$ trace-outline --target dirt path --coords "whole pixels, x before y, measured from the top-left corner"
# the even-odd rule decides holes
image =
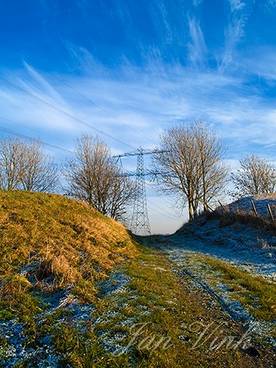
[[[269,267],[274,270],[275,264],[271,261],[271,257],[265,257],[271,250],[261,251],[257,248],[255,256],[251,249],[251,255],[245,263],[242,255],[234,254],[234,249],[226,249],[225,251],[212,243],[189,234],[182,235],[160,238],[162,244],[158,247],[165,253],[175,266],[175,270],[180,278],[184,276],[189,278],[196,289],[202,290],[212,298],[232,320],[238,323],[243,331],[250,331],[252,339],[259,343],[260,341],[269,344],[272,350],[276,351],[276,287],[274,279],[268,272]],[[259,263],[256,268],[256,257],[259,262],[263,259],[262,270],[260,271]]]

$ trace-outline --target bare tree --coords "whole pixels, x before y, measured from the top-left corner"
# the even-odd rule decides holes
[[[196,203],[197,197],[197,190],[199,183],[199,179],[198,174],[199,170],[198,163],[195,158],[196,147],[195,142],[188,129],[182,126],[178,126],[170,129],[161,136],[161,143],[160,150],[164,150],[164,153],[158,153],[154,155],[154,169],[160,173],[157,177],[158,181],[161,185],[164,192],[175,193],[181,201],[188,204],[189,217],[193,219],[197,207]]]
[[[210,210],[213,203],[221,193],[227,177],[228,171],[222,163],[221,158],[223,153],[223,149],[221,143],[215,134],[202,123],[198,122],[193,124],[191,128],[191,134],[195,135],[196,144],[198,148],[198,157],[200,164],[200,169],[199,174],[200,178],[198,192],[198,197],[199,203],[201,203],[205,211]]]
[[[111,217],[118,220],[125,219],[126,211],[127,206],[132,202],[135,197],[137,191],[135,183],[128,178],[129,177],[124,176],[118,168],[115,168],[115,173],[118,172],[114,176],[113,186],[112,187],[110,193],[109,213]]]
[[[42,152],[41,142],[31,142],[33,143],[23,145],[22,159],[23,163],[23,169],[20,178],[20,182],[23,190],[31,191],[48,192],[53,191],[56,187],[58,179],[57,176],[57,167],[49,157]]]
[[[6,139],[1,141],[0,142],[0,184],[2,190],[13,190],[18,189],[23,170],[23,165],[22,154],[24,149],[23,144],[20,140],[16,139]]]
[[[57,171],[50,159],[42,152],[41,144],[38,142],[26,143],[18,139],[8,139],[0,141],[0,177],[1,189],[8,190],[17,190],[40,191],[50,191],[54,189],[57,181]]]
[[[253,155],[249,155],[240,161],[240,169],[235,173],[231,175],[234,185],[234,196],[239,197],[248,195],[269,194],[275,192],[276,188],[276,171],[275,167],[266,160],[257,156]]]
[[[86,201],[95,208],[102,213],[116,219],[122,218],[130,201],[134,198],[136,192],[136,188],[133,182],[129,180],[126,176],[123,176],[119,168],[114,162],[109,151],[108,147],[97,139],[94,139],[88,136],[83,136],[78,142],[76,150],[76,155],[74,159],[68,162],[65,173],[69,186],[68,194]]]
[[[198,211],[200,204],[205,210],[209,209],[212,202],[222,189],[227,173],[221,162],[221,155],[222,151],[220,143],[213,133],[200,123],[194,123],[187,126],[181,125],[167,130],[161,137],[161,145],[160,150],[165,153],[158,153],[154,155],[154,164],[155,170],[159,171],[158,179],[164,191],[176,194],[183,203],[188,204],[189,218],[192,219]]]

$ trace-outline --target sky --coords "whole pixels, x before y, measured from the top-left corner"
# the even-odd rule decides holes
[[[39,139],[45,143],[44,150],[61,163],[73,154],[76,139],[83,134],[97,135],[109,145],[114,154],[135,151],[139,146],[148,149],[157,147],[162,131],[180,122],[203,121],[217,133],[225,147],[224,159],[231,171],[238,167],[238,160],[249,153],[258,154],[272,161],[276,159],[276,0],[12,0],[8,1],[2,0],[0,7],[0,138],[15,135]],[[147,186],[149,214],[153,233],[174,231],[186,220],[186,213],[177,208],[174,197],[164,197],[151,182]],[[135,169],[135,159],[123,161],[126,169]]]

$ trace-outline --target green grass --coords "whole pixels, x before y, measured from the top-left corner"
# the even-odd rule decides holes
[[[233,335],[239,338],[242,332],[237,325],[227,318],[218,306],[209,307],[210,297],[202,291],[193,289],[190,278],[184,277],[180,279],[173,270],[170,262],[161,252],[142,246],[139,249],[139,256],[132,259],[120,266],[119,271],[127,274],[130,278],[130,282],[125,290],[119,294],[111,294],[94,300],[96,309],[92,318],[103,317],[102,322],[96,325],[91,322],[86,332],[82,333],[72,326],[68,321],[59,319],[65,316],[65,311],[61,309],[48,316],[40,327],[39,333],[44,336],[48,335],[52,336],[56,352],[62,357],[62,364],[77,368],[133,367],[138,368],[177,368],[196,367],[200,368],[241,367],[254,368],[257,362],[252,358],[239,350],[229,350],[224,345],[217,351],[211,351],[208,346],[212,340],[196,348],[192,348],[198,338],[198,333],[191,331],[190,326],[196,322],[206,326],[213,322],[217,325],[226,321],[227,325],[224,332],[225,336]],[[101,332],[107,333],[111,336],[119,332],[127,332],[124,344],[130,347],[129,352],[118,356],[111,354],[104,350],[100,340]],[[261,357],[258,361],[259,367],[266,367],[272,360],[271,353],[260,350]],[[135,322],[122,326],[122,322],[131,319]],[[116,313],[113,317],[103,318],[111,312]],[[178,336],[185,336],[187,341],[180,340]],[[22,362],[21,368],[27,366],[27,362]],[[137,333],[141,325],[143,329]]]

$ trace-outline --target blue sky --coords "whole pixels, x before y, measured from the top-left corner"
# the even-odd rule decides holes
[[[54,156],[57,161],[69,156],[76,138],[83,133],[98,134],[110,145],[114,153],[126,152],[140,146],[147,148],[156,147],[161,130],[181,121],[202,120],[215,129],[225,144],[226,150],[225,161],[233,170],[237,165],[237,160],[249,152],[257,153],[273,161],[276,157],[276,0],[83,0],[14,0],[0,2],[0,136],[7,136],[10,131],[40,139],[50,144],[60,146],[64,151],[45,145],[45,150]],[[149,207],[153,231],[173,231],[183,220],[183,215],[174,209],[173,200],[161,196],[149,185]],[[127,167],[133,167],[136,162],[127,162]],[[169,213],[169,218],[165,219],[164,213]]]

